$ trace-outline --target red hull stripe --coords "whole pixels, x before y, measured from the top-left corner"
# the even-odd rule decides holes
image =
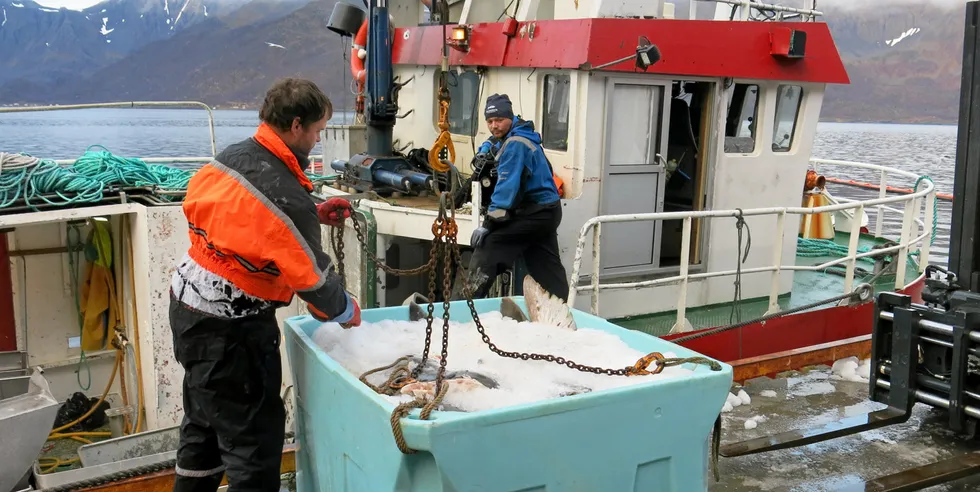
[[[681,345],[702,354],[727,363],[742,359],[758,357],[871,334],[874,326],[874,301],[870,301],[854,306],[838,306],[776,318],[763,323],[757,323],[682,343]],[[912,297],[913,302],[922,303],[921,292],[924,285],[924,275],[920,275],[909,287],[899,292]],[[697,332],[667,335],[660,338],[671,340]]]
[[[673,75],[848,84],[849,78],[826,23],[790,23],[656,19],[601,19],[546,20],[520,24],[518,35],[509,39],[503,32],[503,22],[472,24],[469,53],[450,49],[450,65],[497,67],[578,69],[586,63],[596,66],[633,54],[640,35],[644,35],[660,48],[662,60],[646,72]],[[393,49],[393,63],[400,65],[440,65],[443,40],[442,26],[421,26],[397,29]],[[800,59],[790,60],[771,55],[771,32],[778,28],[789,28],[806,32],[805,56]],[[632,72],[636,70],[632,59],[603,69],[607,71]],[[533,38],[519,33],[530,24],[534,25]]]

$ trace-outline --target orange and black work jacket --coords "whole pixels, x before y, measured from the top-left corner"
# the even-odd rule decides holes
[[[314,188],[302,170],[308,166],[308,157],[296,155],[264,122],[253,137],[228,147],[195,174],[188,184],[183,210],[188,221],[191,246],[173,274],[171,289],[174,297],[190,308],[220,318],[238,318],[288,305],[294,293],[307,302],[310,313],[322,321],[348,322],[353,316],[354,305],[335,271],[330,258],[321,248],[321,229],[315,206],[309,194]]]

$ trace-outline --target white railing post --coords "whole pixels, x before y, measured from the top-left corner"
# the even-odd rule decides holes
[[[601,222],[597,222],[594,227],[593,232],[593,266],[590,285],[592,290],[591,307],[591,311],[593,315],[598,316],[599,290],[600,262],[600,250],[601,228]]]
[[[776,242],[773,253],[773,265],[775,268],[772,274],[768,309],[765,315],[773,314],[779,311],[778,301],[779,281],[782,257],[786,211],[782,211],[777,214],[776,223]]]
[[[682,239],[680,265],[680,271],[679,275],[681,279],[678,295],[677,306],[677,317],[675,325],[671,328],[671,333],[687,331],[686,308],[686,295],[687,297],[689,263],[692,221],[692,217],[688,216],[683,219],[682,234]]]
[[[913,238],[913,227],[915,224],[914,219],[917,214],[918,206],[918,198],[913,198],[910,203],[907,200],[903,213],[903,218],[902,229],[899,244],[895,282],[895,290],[900,289],[904,287],[907,262],[907,257],[910,244]]]
[[[584,253],[585,241],[585,235],[594,223],[590,221],[583,225],[577,240],[576,249],[574,257],[572,270],[569,281],[569,294],[566,302],[570,307],[574,308],[577,295],[582,257]]]
[[[856,257],[860,234],[861,220],[859,219],[863,216],[864,208],[863,204],[859,204],[855,210],[851,222],[848,250],[848,259],[846,265],[846,271],[845,275],[843,293],[852,293],[854,276],[857,259]]]
[[[935,232],[933,227],[936,199],[936,192],[935,189],[926,195],[924,202],[924,225],[929,234],[920,248],[919,267],[919,273],[923,272],[928,265],[932,236]]]
[[[884,205],[880,204],[877,207],[877,215],[875,229],[875,238],[883,237],[881,235],[883,226],[884,214]],[[887,179],[887,173],[885,170],[881,170],[881,175],[878,199],[882,199],[886,197]]]
[[[474,229],[480,227],[481,223],[481,214],[480,214],[482,199],[482,191],[480,183],[477,181],[471,182],[471,216],[473,221]]]

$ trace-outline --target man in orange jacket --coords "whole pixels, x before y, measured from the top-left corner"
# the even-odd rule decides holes
[[[223,474],[227,474],[230,491],[278,491],[286,411],[280,398],[281,378],[280,334],[275,316],[276,309],[290,304],[295,292],[306,304],[311,315],[318,320],[336,322],[347,328],[360,324],[360,308],[348,293],[321,245],[321,223],[338,227],[350,213],[350,203],[336,197],[316,207],[309,194],[314,188],[304,172],[309,164],[309,156],[332,113],[331,103],[315,84],[306,80],[286,79],[276,82],[267,93],[259,115],[262,122],[252,137],[228,147],[190,179],[183,209],[189,224],[190,247],[172,277],[170,317],[175,357],[184,368],[183,395],[184,412],[177,455],[175,492],[216,491]]]

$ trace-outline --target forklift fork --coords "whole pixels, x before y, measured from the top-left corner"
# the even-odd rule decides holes
[[[802,446],[905,422],[909,419],[916,399],[916,374],[919,362],[918,345],[919,324],[917,318],[917,311],[910,309],[911,297],[894,293],[881,293],[875,307],[875,318],[872,340],[871,369],[869,388],[870,399],[889,404],[887,408],[864,415],[846,418],[815,429],[797,429],[773,435],[720,445],[719,454],[725,457],[735,457]],[[885,373],[891,377],[879,384],[878,379]]]

